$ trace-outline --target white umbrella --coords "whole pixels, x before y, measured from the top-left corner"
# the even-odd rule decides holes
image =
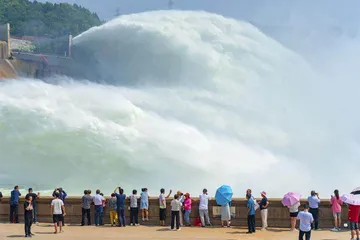
[[[351,193],[351,194],[358,195],[360,194],[360,187],[353,189]]]
[[[345,194],[341,196],[341,200],[346,203],[352,205],[360,206],[360,194],[356,195],[354,194]]]

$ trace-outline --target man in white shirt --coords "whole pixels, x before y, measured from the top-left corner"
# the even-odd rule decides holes
[[[95,207],[95,224],[96,226],[101,225],[103,225],[103,201],[105,201],[105,198],[99,194],[102,192],[98,189],[97,191],[96,189],[96,194],[93,198],[93,200]]]
[[[309,206],[306,204],[305,203],[303,207],[305,209],[299,213],[297,217],[298,220],[300,220],[300,225],[299,230],[300,228],[299,235],[299,240],[303,240],[304,235],[306,240],[310,240],[311,236],[311,225],[314,221],[313,215],[310,213],[309,212]]]
[[[55,234],[58,233],[58,224],[60,228],[60,233],[63,232],[62,229],[62,219],[66,214],[64,204],[62,200],[60,199],[59,198],[59,194],[57,191],[54,195],[55,197],[56,198],[52,200],[51,205],[51,211],[53,215],[53,221],[55,229]]]
[[[199,196],[200,201],[199,206],[199,213],[202,225],[202,227],[204,227],[206,226],[205,221],[206,221],[208,225],[211,225],[208,211],[208,205],[209,197],[207,194],[207,189],[203,189],[203,194]]]

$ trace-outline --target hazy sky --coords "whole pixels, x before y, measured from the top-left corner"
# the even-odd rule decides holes
[[[357,24],[359,19],[358,12],[360,5],[360,1],[354,0],[347,0],[343,1],[333,0],[290,0],[225,0],[221,1],[217,0],[173,0],[175,4],[173,9],[192,10],[204,10],[239,19],[254,21],[259,24],[276,25],[274,26],[285,25],[296,25],[305,26],[312,22],[316,22],[320,25],[328,25],[329,22],[342,25],[352,23]],[[152,10],[167,9],[168,4],[168,0],[104,0],[100,1],[90,0],[48,0],[51,2],[63,2],[76,3],[86,7],[98,13],[101,18],[107,20],[112,18],[116,13],[116,9],[119,8],[121,14],[126,14]],[[39,0],[44,2],[47,0]]]

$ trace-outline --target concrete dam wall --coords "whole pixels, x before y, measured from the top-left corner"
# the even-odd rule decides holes
[[[269,227],[279,227],[290,228],[289,208],[283,206],[280,199],[269,199],[270,204],[268,209],[268,223]],[[81,202],[81,197],[69,197],[65,202],[67,216],[65,218],[65,223],[80,224],[82,211]],[[237,198],[232,200],[232,212],[233,216],[232,221],[232,225],[237,226],[247,226],[247,217],[246,200],[244,199]],[[323,199],[319,207],[319,222],[320,228],[328,228],[333,227],[333,217],[330,202],[329,200]],[[50,223],[53,220],[49,210],[52,197],[44,197],[37,200],[37,209],[39,222],[46,222]],[[159,201],[156,197],[149,200],[149,215],[150,221],[145,224],[150,225],[158,225],[159,215]],[[221,207],[217,206],[216,201],[213,199],[209,201],[209,213],[211,221],[214,225],[219,225],[220,221]],[[5,197],[1,203],[0,201],[0,222],[8,222],[8,215],[10,210],[9,205],[9,198]],[[199,209],[198,211],[199,202],[199,198],[193,198],[191,217],[192,223],[199,215]],[[171,212],[170,205],[171,199],[167,199],[167,224],[169,221]],[[107,225],[109,222],[109,209],[107,205],[104,214],[104,221]],[[256,212],[256,225],[261,227],[261,217],[258,209]],[[343,206],[342,218],[346,223],[348,210],[346,206]],[[94,218],[94,206],[91,206],[91,217]],[[23,206],[24,199],[22,196],[19,209]],[[127,221],[129,221],[129,211],[126,210]],[[302,204],[308,202],[304,198],[301,202]],[[22,219],[23,211],[19,211],[21,218]],[[127,209],[129,202],[126,200],[126,209]],[[139,210],[139,215],[141,214]]]

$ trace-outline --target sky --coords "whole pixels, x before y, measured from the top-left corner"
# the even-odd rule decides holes
[[[360,1],[356,0],[347,0],[343,1],[333,0],[262,0],[172,0],[174,3],[173,9],[184,10],[201,10],[214,13],[244,21],[250,22],[261,30],[266,34],[280,42],[287,47],[311,60],[313,59],[314,51],[322,51],[323,56],[324,49],[334,48],[339,46],[338,38],[352,39],[358,36],[359,29],[360,15],[357,13],[360,8]],[[147,11],[162,10],[168,8],[168,0],[104,0],[100,1],[90,0],[46,0],[52,2],[62,2],[75,3],[85,7],[98,14],[101,19],[107,21],[114,18],[118,9],[120,14],[129,14]],[[47,2],[44,0],[38,0],[41,2]]]
[[[173,0],[174,4],[173,9],[190,10],[203,10],[216,13],[233,18],[254,21],[260,24],[278,26],[285,25],[283,26],[292,25],[304,26],[311,21],[315,21],[321,24],[332,22],[335,24],[342,24],[354,21],[358,22],[359,18],[357,10],[360,6],[360,1],[354,0],[347,0],[343,1],[333,0],[294,0],[290,1],[286,0],[225,0],[221,1],[215,0]],[[98,13],[101,19],[108,20],[114,17],[117,7],[121,14],[127,14],[146,11],[165,9],[168,7],[168,0],[104,0],[100,1],[88,0],[47,0],[53,2],[61,2],[76,3]],[[42,2],[46,2],[46,0],[39,0]]]

